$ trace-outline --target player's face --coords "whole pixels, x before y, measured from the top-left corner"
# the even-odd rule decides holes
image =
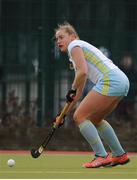
[[[57,31],[55,36],[56,38],[57,45],[62,52],[67,52],[67,48],[69,44],[73,39],[72,35],[69,35],[65,30],[61,29]]]

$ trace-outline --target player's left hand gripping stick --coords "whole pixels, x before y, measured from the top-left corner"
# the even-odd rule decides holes
[[[64,118],[69,108],[72,101],[70,102],[71,101],[67,101],[59,116],[57,116],[56,120],[53,125],[50,132],[49,133],[42,143],[38,148],[34,149],[31,150],[31,154],[33,158],[38,158],[42,153],[48,144],[53,135],[55,131],[63,121]]]

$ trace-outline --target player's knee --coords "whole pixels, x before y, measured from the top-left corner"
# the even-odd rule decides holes
[[[81,123],[83,120],[80,114],[76,112],[75,112],[73,116],[74,122],[77,124]]]

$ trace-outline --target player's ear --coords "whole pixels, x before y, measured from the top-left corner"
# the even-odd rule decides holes
[[[77,38],[75,34],[71,34],[71,39],[74,40]]]

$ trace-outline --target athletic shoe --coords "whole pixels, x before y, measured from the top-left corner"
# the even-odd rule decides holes
[[[123,165],[129,162],[130,160],[127,154],[125,153],[120,156],[111,157],[111,162],[110,166]]]
[[[96,157],[90,162],[83,164],[83,167],[88,168],[97,168],[103,166],[107,166],[107,165],[111,164],[111,159],[108,154],[107,157],[103,157],[95,155]]]

